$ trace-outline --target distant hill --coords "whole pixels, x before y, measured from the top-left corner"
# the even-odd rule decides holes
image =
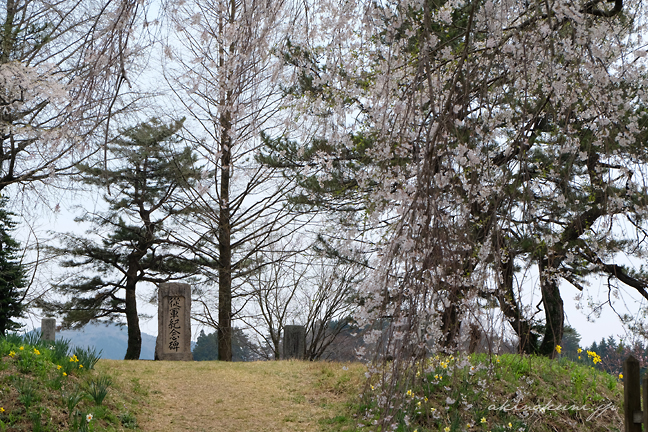
[[[97,352],[102,351],[101,356],[104,359],[122,360],[125,355],[127,347],[127,327],[114,324],[89,324],[80,330],[65,330],[56,333],[56,339],[67,339],[71,341],[71,345],[75,347],[94,347]],[[142,346],[140,359],[147,360],[153,360],[154,356],[156,337],[142,332]],[[38,327],[35,331],[41,331]]]

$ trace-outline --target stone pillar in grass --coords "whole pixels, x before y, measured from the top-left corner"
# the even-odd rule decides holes
[[[158,334],[156,342],[155,355],[155,360],[169,360],[192,361],[190,316],[191,308],[191,290],[189,284],[177,283],[164,283],[159,285],[158,296]]]
[[[48,341],[55,342],[56,326],[56,322],[55,318],[43,318],[41,322],[41,339],[44,341]]]
[[[305,355],[305,327],[300,325],[286,325],[284,328],[283,353],[283,359],[304,359]]]

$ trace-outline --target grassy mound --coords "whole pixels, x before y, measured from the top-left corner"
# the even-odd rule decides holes
[[[563,431],[606,431],[623,430],[622,408],[623,402],[623,388],[620,377],[615,377],[592,367],[599,358],[594,355],[586,356],[579,362],[562,359],[551,360],[545,357],[510,355],[495,356],[476,355],[468,357],[435,357],[417,366],[416,377],[410,384],[401,384],[396,397],[401,407],[391,422],[396,431],[438,432],[489,431],[527,431],[540,432]],[[377,404],[383,392],[379,376],[375,376],[371,390],[364,395],[364,427],[357,430],[373,430],[371,426],[379,422]]]
[[[94,368],[99,358],[94,350],[69,350],[69,341],[61,340],[53,343],[41,341],[37,337],[10,335],[0,341],[0,431],[118,431],[137,427],[136,418],[129,409],[136,401],[117,392],[109,375],[97,373]]]
[[[294,432],[339,431],[341,425],[355,428],[357,421],[354,417],[357,407],[349,404],[356,401],[365,381],[366,366],[358,363],[314,362],[299,361],[233,362],[204,361],[200,362],[132,361],[101,360],[96,367],[100,371],[110,371],[115,380],[125,387],[136,386],[139,392],[147,395],[146,404],[141,404],[137,420],[144,431],[239,432]]]
[[[374,374],[367,384],[366,367],[360,364],[290,361],[242,363],[205,362],[98,361],[96,353],[85,350],[70,351],[65,340],[53,344],[11,336],[0,340],[0,431],[117,431],[139,428],[149,431],[322,431],[377,431],[381,413],[378,404],[388,394],[379,374]],[[389,422],[394,430],[405,432],[600,431],[623,430],[622,411],[623,392],[622,379],[594,368],[598,356],[585,353],[579,361],[519,355],[452,357],[435,357],[417,365],[409,382],[399,382],[390,402],[398,408]]]

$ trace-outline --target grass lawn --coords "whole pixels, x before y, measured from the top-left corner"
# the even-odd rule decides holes
[[[381,420],[388,418],[377,406],[376,401],[385,400],[400,408],[390,420],[397,432],[578,432],[622,430],[623,380],[596,369],[596,355],[586,353],[578,363],[563,359],[515,355],[455,357],[435,356],[408,368],[409,378],[392,385],[387,380],[381,385],[381,374],[374,374],[368,383],[365,377],[367,367],[358,363],[288,361],[239,363],[97,360],[96,353],[86,350],[70,351],[63,340],[53,343],[24,339],[14,335],[0,340],[0,432],[119,431],[216,431],[220,432],[307,431],[335,432],[376,431]],[[609,407],[599,413],[596,408]]]
[[[349,403],[356,397],[364,381],[365,366],[358,364],[289,361],[245,363],[134,361],[101,360],[96,367],[99,372],[110,373],[121,387],[144,396],[148,402],[138,409],[137,416],[140,427],[145,431],[220,431],[224,432],[255,431],[300,431],[341,430],[340,425],[353,423]]]

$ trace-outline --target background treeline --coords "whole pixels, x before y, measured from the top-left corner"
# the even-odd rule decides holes
[[[333,361],[357,361],[356,349],[366,346],[358,328],[347,322],[317,359]],[[254,361],[275,359],[274,348],[268,344],[255,341],[250,335],[241,328],[234,327],[232,337],[232,361]],[[193,356],[195,361],[203,361],[218,360],[218,341],[216,332],[206,334],[204,330],[201,330],[193,349]],[[307,347],[313,345],[313,341],[309,334],[307,341]],[[333,328],[339,323],[333,322],[328,325]],[[282,349],[281,341],[279,348]]]

